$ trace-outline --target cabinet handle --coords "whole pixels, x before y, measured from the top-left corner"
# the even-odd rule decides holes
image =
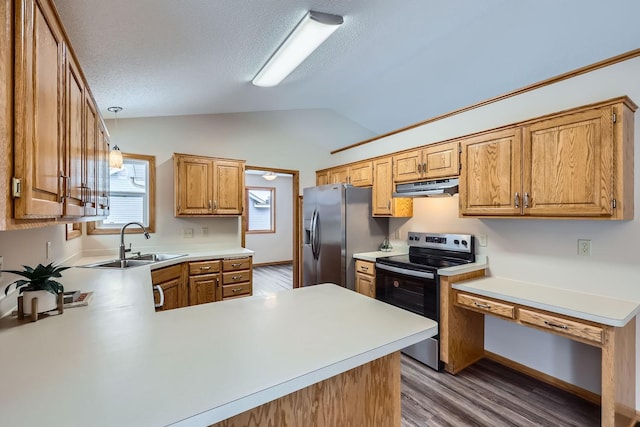
[[[236,288],[232,289],[232,292],[234,293],[242,291],[242,288]]]
[[[520,201],[519,200],[519,194],[520,193],[516,192],[514,198],[514,202],[515,208],[519,208]]]
[[[368,267],[364,266],[361,266],[361,269],[365,271],[368,271]]]
[[[524,195],[524,206],[525,208],[529,208],[529,196],[528,192],[525,192]]]
[[[217,205],[217,200],[214,200],[214,210],[218,211],[217,210],[218,208]]]
[[[558,324],[551,322],[545,320],[544,322],[547,326],[560,329],[567,330],[569,329],[569,327],[565,325]]]
[[[423,164],[422,170],[424,174],[425,173],[427,172],[427,163],[426,162],[424,163]]]
[[[158,291],[160,299],[158,303],[155,304],[155,308],[159,308],[163,307],[164,303],[164,299],[165,299],[163,290],[160,285],[156,285],[152,287],[154,288],[154,290]]]
[[[62,201],[62,199],[66,197],[70,197],[69,178],[71,177],[64,175],[64,174],[62,170],[61,169],[59,178],[60,178],[62,182],[61,187],[61,192],[60,201]]]
[[[240,276],[232,276],[232,280],[237,280],[242,278],[241,274]]]
[[[202,266],[201,265],[200,270],[210,270],[211,268],[211,266]]]
[[[418,174],[421,174],[422,172],[422,165],[423,164],[419,163],[418,162],[417,169]]]
[[[212,200],[209,200],[208,207],[209,210],[212,210],[213,206],[212,205]]]
[[[241,263],[234,263],[230,265],[233,267],[238,267],[242,265]]]
[[[486,304],[479,303],[474,301],[474,305],[480,308],[486,309],[490,309],[491,307],[490,305]]]

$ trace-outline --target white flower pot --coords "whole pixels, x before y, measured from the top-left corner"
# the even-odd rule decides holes
[[[43,313],[57,308],[57,296],[47,291],[41,290],[36,291],[25,291],[22,293],[23,299],[23,311],[25,315],[31,314],[32,303],[32,299],[37,297],[37,301],[38,305],[37,307],[38,313]]]

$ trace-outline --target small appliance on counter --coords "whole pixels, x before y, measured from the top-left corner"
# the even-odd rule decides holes
[[[438,269],[475,262],[475,239],[473,235],[453,234],[440,234],[416,232],[408,232],[409,254],[377,258],[376,263],[376,295],[377,299],[428,318],[440,323],[440,287]],[[439,334],[431,338],[401,350],[406,354],[438,371],[444,366],[439,357]]]

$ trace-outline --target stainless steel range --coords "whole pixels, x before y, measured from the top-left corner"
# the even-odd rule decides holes
[[[438,269],[475,262],[475,240],[472,235],[456,234],[439,234],[415,232],[408,232],[409,251],[408,255],[402,255],[378,258],[376,262],[376,298],[380,300],[434,320],[439,323],[440,319],[440,287]],[[406,348],[402,352],[437,370],[443,369],[439,354],[439,334],[434,337]]]

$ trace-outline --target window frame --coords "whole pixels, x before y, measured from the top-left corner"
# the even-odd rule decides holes
[[[156,194],[155,183],[156,179],[155,156],[129,153],[122,152],[123,161],[128,159],[148,162],[148,174],[149,178],[147,199],[148,197],[149,223],[146,229],[149,233],[155,233],[155,206]],[[92,221],[87,223],[87,235],[104,235],[119,234],[122,226],[112,227],[98,227],[102,221]],[[139,227],[129,227],[124,231],[128,234],[139,234],[143,232]]]
[[[250,186],[246,186],[245,189],[246,222],[245,227],[245,234],[276,234],[276,187]],[[270,208],[271,214],[271,229],[267,230],[249,230],[250,218],[250,210],[249,206],[250,201],[249,192],[253,190],[267,191],[271,191],[271,204]]]

